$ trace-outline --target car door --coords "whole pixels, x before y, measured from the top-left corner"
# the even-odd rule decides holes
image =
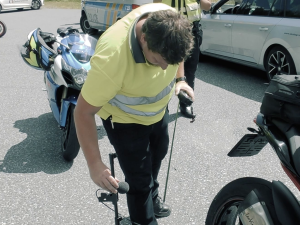
[[[231,9],[234,5],[229,5],[224,1],[225,3],[219,7],[213,7],[213,11],[210,13],[205,13],[207,14],[202,13],[202,17],[200,22],[202,26],[203,34],[203,41],[200,49],[202,53],[211,54],[228,57],[233,57],[233,52],[231,44],[231,35],[234,18],[237,16],[231,14]]]
[[[2,5],[3,10],[4,9],[11,8],[13,5],[13,0],[3,0],[1,1]]]
[[[239,8],[236,12],[237,16],[234,21],[232,32],[232,38],[233,56],[235,59],[242,60],[248,62],[258,64],[260,59],[262,48],[268,35],[271,31],[279,22],[282,18],[283,13],[283,9],[281,9],[278,14],[278,9],[275,13],[275,6],[278,7],[278,5],[283,6],[283,0],[244,0]]]
[[[105,30],[110,26],[115,23],[118,18],[121,18],[127,14],[132,10],[132,4],[123,4],[124,0],[100,0],[98,1],[85,1],[85,10],[89,23],[92,28],[99,29],[104,31]]]
[[[31,7],[32,0],[20,0],[19,4],[21,5],[19,6],[27,7],[25,8]]]
[[[104,13],[104,10],[107,4],[106,2],[98,1],[84,1],[84,8],[89,24],[92,28],[101,29],[101,23],[103,23],[101,19],[102,17],[99,18],[99,14],[100,15]]]
[[[31,3],[31,0],[4,0],[5,2],[4,7],[2,8],[9,9],[15,9],[19,8],[30,7]]]

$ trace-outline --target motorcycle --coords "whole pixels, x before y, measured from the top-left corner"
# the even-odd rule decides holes
[[[44,82],[50,107],[60,129],[62,130],[61,141],[62,150],[64,159],[68,161],[75,159],[78,154],[80,147],[77,137],[73,114],[81,88],[86,79],[88,70],[91,68],[90,63],[90,59],[94,52],[97,41],[94,37],[87,35],[80,34],[78,30],[68,26],[68,28],[58,28],[56,37],[53,33],[42,32],[39,28],[29,33],[27,42],[20,48],[21,55],[25,63],[34,68],[44,71]]]
[[[0,21],[0,38],[4,36],[6,34],[7,28],[4,22]]]
[[[298,201],[291,191],[280,181],[274,181],[270,182],[261,178],[251,177],[245,177],[233,181],[224,186],[215,197],[209,208],[206,219],[206,225],[300,225],[300,205]],[[257,130],[253,128],[247,128],[253,134],[246,134],[233,148],[228,154],[229,157],[244,157],[256,155],[269,143],[280,160],[282,168],[298,189],[300,191],[300,128],[279,119],[270,119],[259,113],[254,121],[258,128]]]

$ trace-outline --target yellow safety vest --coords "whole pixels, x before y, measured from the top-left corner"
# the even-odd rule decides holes
[[[162,0],[162,3],[166,4],[176,9],[183,15],[187,17],[191,22],[198,21],[201,19],[201,11],[200,6],[197,2],[196,0]]]

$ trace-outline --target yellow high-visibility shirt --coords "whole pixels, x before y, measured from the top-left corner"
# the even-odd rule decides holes
[[[136,123],[145,125],[149,125],[157,122],[161,120],[165,112],[166,107],[171,98],[174,91],[175,84],[174,80],[178,69],[178,65],[168,65],[167,70],[162,70],[161,67],[150,65],[145,58],[138,42],[135,36],[135,24],[142,15],[151,12],[169,9],[176,11],[166,4],[158,3],[153,3],[140,6],[132,11],[104,32],[98,41],[95,51],[95,53],[91,59],[91,68],[81,91],[83,98],[90,104],[94,106],[103,106],[97,114],[102,118],[106,120],[109,116],[112,116],[112,121],[119,123]]]

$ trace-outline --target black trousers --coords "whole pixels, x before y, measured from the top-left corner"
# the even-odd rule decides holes
[[[193,28],[192,31],[194,38],[194,47],[191,54],[186,60],[184,66],[184,71],[187,81],[188,85],[194,89],[195,74],[199,60],[200,49],[199,49],[202,42],[202,33],[201,24],[199,27],[199,21],[195,21],[193,24]]]
[[[132,221],[142,225],[156,225],[158,224],[154,215],[153,206],[153,200],[155,200],[158,195],[158,190],[159,184],[157,180],[162,161],[167,153],[169,144],[168,125],[168,110],[167,110],[162,120],[152,125],[147,126],[138,124],[126,124],[114,123],[114,130],[109,119],[105,120],[102,119],[103,124],[111,144],[113,145],[118,157],[119,164],[125,176],[125,180],[129,185],[130,188],[127,194],[127,201],[130,217]]]

